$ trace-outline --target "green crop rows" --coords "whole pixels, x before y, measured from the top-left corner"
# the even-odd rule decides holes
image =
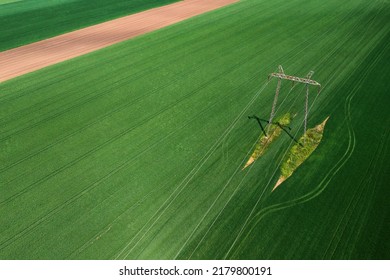
[[[105,21],[159,6],[169,4],[180,0],[117,0],[113,1],[107,0],[53,0],[49,1],[45,0],[22,0],[14,1],[0,1],[0,51],[16,47],[51,37]]]
[[[389,75],[390,9],[387,1],[292,0],[254,1],[247,0],[105,49],[0,84],[0,259],[174,259],[376,259],[389,258],[389,167],[390,120],[388,110],[389,99],[386,80]],[[322,92],[318,96],[315,88],[310,91],[310,110],[308,127],[313,127],[330,115],[321,143],[309,158],[275,191],[271,192],[280,174],[280,164],[294,142],[285,133],[276,139],[262,157],[246,169],[242,168],[256,144],[260,131],[258,125],[246,116],[255,114],[267,119],[271,109],[276,80],[267,81],[267,75],[276,70],[280,63],[287,74],[304,76],[311,70],[315,71],[313,78],[323,84]],[[283,82],[275,118],[287,113],[296,114],[290,125],[297,140],[303,134],[304,87]]]

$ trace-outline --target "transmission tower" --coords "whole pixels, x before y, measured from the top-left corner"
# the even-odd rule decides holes
[[[270,116],[269,123],[272,123],[275,113],[275,109],[276,107],[282,80],[288,80],[292,81],[294,87],[295,83],[302,83],[306,85],[305,111],[304,122],[304,134],[306,134],[307,127],[308,111],[309,88],[309,85],[313,85],[318,87],[318,93],[319,93],[321,89],[321,85],[317,82],[313,80],[311,80],[311,78],[314,73],[315,72],[311,71],[307,74],[305,78],[302,78],[294,76],[287,75],[285,74],[281,65],[279,65],[278,70],[279,68],[279,73],[272,73],[268,76],[268,80],[269,80],[273,77],[279,78],[278,79],[275,95]]]

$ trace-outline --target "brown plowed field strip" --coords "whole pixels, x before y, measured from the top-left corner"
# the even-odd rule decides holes
[[[185,0],[176,3],[156,8],[85,28],[48,39],[2,52],[0,52],[0,82],[61,62],[114,44],[176,23],[195,16],[240,1],[238,0]]]

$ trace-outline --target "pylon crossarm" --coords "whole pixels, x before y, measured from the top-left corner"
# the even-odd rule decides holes
[[[317,82],[313,80],[305,78],[301,78],[284,74],[280,73],[271,73],[269,76],[269,80],[271,77],[275,77],[281,79],[290,80],[294,82],[305,83],[303,84],[308,84],[321,87],[321,85]]]

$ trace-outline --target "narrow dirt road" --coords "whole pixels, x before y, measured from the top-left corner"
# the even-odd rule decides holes
[[[0,82],[2,82],[27,73],[79,56],[149,32],[162,28],[198,15],[240,1],[238,0],[185,0],[176,3],[156,8],[99,24],[27,45],[2,52],[0,52]]]

